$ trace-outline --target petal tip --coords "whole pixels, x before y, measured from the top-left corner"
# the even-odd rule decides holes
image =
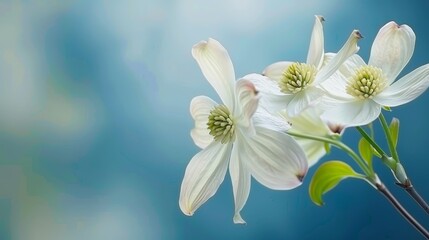
[[[359,30],[355,30],[354,29],[353,34],[357,39],[360,39],[364,38],[362,34],[361,34]]]
[[[220,45],[220,43],[216,40],[212,38],[208,38],[208,40],[202,40],[199,42],[193,45],[191,52],[193,57],[196,58],[196,54],[197,54],[199,50],[200,52],[206,50],[209,46],[210,45],[214,44],[216,45]]]
[[[187,216],[193,216],[194,213],[192,212],[185,212],[183,213]]]
[[[187,216],[193,216],[196,210],[192,203],[187,200],[185,196],[182,195],[182,191],[181,194],[181,196],[179,198],[179,207],[183,214]]]
[[[245,225],[247,224],[243,219],[239,213],[236,213],[233,218],[234,225],[235,224],[241,224]]]
[[[391,21],[389,22],[384,26],[389,26],[393,28],[395,27],[396,28],[400,28],[401,26],[397,23],[395,21]]]
[[[302,183],[305,177],[305,173],[300,173],[296,175],[296,176],[301,183]]]
[[[321,15],[315,15],[316,19],[317,19],[321,22],[323,22],[321,23],[325,22],[325,18]]]
[[[186,207],[183,207],[180,203],[180,208],[184,215],[189,216],[193,216],[193,215],[195,211]]]
[[[208,42],[204,40],[201,41],[193,45],[192,50],[193,55],[194,55],[196,50],[203,48],[208,44]]]
[[[342,134],[346,127],[345,125],[338,123],[328,122],[327,124],[330,131],[335,134],[342,135]]]

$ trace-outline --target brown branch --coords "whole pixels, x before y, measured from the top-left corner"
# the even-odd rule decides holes
[[[398,183],[397,184],[397,185],[404,189],[425,211],[428,215],[429,213],[429,206],[427,202],[423,199],[415,189],[409,179],[407,179],[405,183],[406,184]]]
[[[382,182],[376,184],[377,189],[383,194],[396,209],[408,222],[412,225],[427,239],[429,239],[429,232],[405,209],[391,193]]]

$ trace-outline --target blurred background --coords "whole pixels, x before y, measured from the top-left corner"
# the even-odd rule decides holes
[[[211,37],[217,39],[227,48],[234,63],[237,77],[253,72],[261,72],[267,65],[280,60],[305,61],[315,13],[325,16],[325,51],[337,51],[353,29],[359,29],[365,38],[360,42],[362,58],[368,59],[372,42],[380,27],[392,20],[413,27],[417,37],[414,56],[401,75],[429,62],[429,30],[427,23],[429,1],[311,0],[276,1],[238,0],[198,1],[194,0],[58,1],[4,1],[0,2],[0,240],[28,240],[81,239],[85,240],[182,239],[418,239],[423,238],[394,209],[383,196],[362,181],[347,180],[325,196],[325,207],[313,205],[308,195],[309,176],[300,188],[289,191],[271,191],[254,181],[249,199],[242,213],[248,225],[233,225],[233,200],[230,179],[226,177],[217,194],[197,211],[193,218],[183,215],[178,206],[180,184],[188,161],[199,151],[188,134],[194,125],[188,110],[190,101],[195,95],[206,95],[218,99],[215,92],[204,78],[190,53],[193,44]],[[429,140],[429,92],[414,101],[386,115],[401,119],[399,154],[417,190],[429,201],[427,148]],[[429,228],[429,219],[403,191],[394,185],[390,172],[377,161],[375,167],[386,184],[423,225]],[[355,146],[359,135],[351,128],[344,135],[345,142]],[[335,149],[325,160],[343,159],[355,166],[351,161]],[[377,125],[379,141],[384,140]]]

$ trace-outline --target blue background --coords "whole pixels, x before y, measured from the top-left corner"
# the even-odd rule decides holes
[[[325,196],[325,206],[317,207],[308,197],[309,176],[301,187],[290,191],[271,191],[254,181],[249,199],[242,213],[248,225],[233,225],[233,200],[230,181],[228,176],[215,196],[199,209],[193,217],[184,216],[177,205],[180,186],[186,164],[198,150],[189,135],[193,122],[188,111],[190,100],[197,95],[207,95],[217,99],[216,94],[202,75],[190,52],[192,45],[210,37],[217,39],[227,48],[234,63],[237,77],[253,72],[261,72],[265,66],[280,60],[305,61],[315,13],[325,16],[325,51],[337,51],[353,29],[359,29],[365,38],[360,42],[362,58],[368,59],[372,42],[380,27],[391,20],[413,27],[417,37],[414,56],[401,75],[429,62],[428,1],[350,1],[332,0],[328,1],[222,0],[209,2],[192,0],[172,1],[56,1],[43,0],[39,1],[0,1],[0,239],[36,240],[73,239],[95,240],[127,239],[420,239],[421,235],[412,228],[378,192],[363,181],[347,180]],[[429,200],[427,150],[428,146],[429,94],[425,93],[416,100],[387,114],[388,119],[394,116],[401,120],[399,154],[415,186],[425,198]],[[423,225],[429,228],[429,219],[403,191],[395,186],[390,172],[378,160],[374,166],[386,184]],[[356,131],[351,129],[344,134],[344,140],[355,147],[358,137]],[[341,159],[355,166],[345,155],[335,150],[322,160]],[[377,126],[378,140],[385,142]]]

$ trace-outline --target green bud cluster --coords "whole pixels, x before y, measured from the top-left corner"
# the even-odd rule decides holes
[[[235,140],[235,128],[234,121],[228,109],[225,105],[218,105],[212,110],[210,112],[207,125],[210,131],[209,133],[213,136],[216,141],[220,141],[222,144],[230,142]]]
[[[351,78],[349,83],[346,88],[346,92],[350,95],[362,99],[372,98],[375,96],[385,88],[387,83],[384,77],[381,69],[373,66],[362,66],[356,70],[355,75]]]
[[[280,86],[281,91],[287,94],[293,94],[301,91],[304,89],[314,81],[317,70],[315,66],[303,63],[298,63],[298,62],[291,65],[283,72],[283,76],[279,83],[279,88]]]

